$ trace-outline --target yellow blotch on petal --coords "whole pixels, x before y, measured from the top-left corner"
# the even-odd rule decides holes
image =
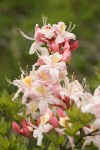
[[[41,71],[40,74],[41,77],[45,80],[47,80],[47,77],[45,73],[43,72],[45,71]]]
[[[44,94],[45,92],[45,87],[42,85],[36,88],[36,89],[39,93]]]
[[[30,106],[30,112],[32,113],[36,111],[37,110],[37,106],[36,108],[33,104],[33,106]]]
[[[27,107],[30,112],[30,113],[34,113],[38,108],[38,102],[37,101],[33,101],[29,103],[28,102]]]
[[[61,126],[65,127],[65,123],[67,119],[66,117],[64,118],[60,118],[59,123]]]
[[[47,122],[50,118],[50,115],[47,113],[41,117],[41,123],[43,126],[46,122],[47,124]]]
[[[61,55],[57,52],[58,53],[54,53],[52,58],[53,64],[55,64],[59,62],[59,61],[62,57],[62,55]]]
[[[66,28],[65,23],[61,22],[59,23],[60,27],[60,32],[66,31],[65,30]]]
[[[31,87],[32,77],[30,76],[26,76],[23,80],[24,83],[29,87]]]

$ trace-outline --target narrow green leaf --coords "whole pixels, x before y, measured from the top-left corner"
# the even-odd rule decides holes
[[[57,133],[53,130],[51,132],[47,133],[46,134],[46,135],[50,141],[51,141],[56,144],[58,144],[58,137]]]
[[[58,141],[57,141],[59,145],[63,143],[65,139],[63,135],[59,136],[58,137]]]
[[[65,125],[66,129],[66,133],[71,136],[75,135],[77,132],[82,126],[81,122],[75,122],[72,124],[70,126],[68,122],[66,122]]]
[[[71,108],[70,106],[70,110],[69,108],[67,112],[68,116],[73,123],[75,120],[75,123],[78,119],[79,121],[80,114],[80,110],[75,103]]]
[[[7,137],[5,136],[4,138],[1,134],[0,137],[0,146],[3,148],[8,149],[9,145],[10,145],[10,143]]]
[[[3,116],[0,121],[0,133],[4,134],[5,135],[7,131],[8,127],[7,128],[7,124]]]

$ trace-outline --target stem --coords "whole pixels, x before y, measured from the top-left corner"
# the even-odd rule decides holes
[[[61,150],[65,150],[66,148],[67,142],[68,144],[69,139],[66,139],[65,143],[63,143],[65,144],[61,146],[60,149]]]
[[[49,146],[49,145],[51,142],[52,141],[48,141],[46,147],[45,146],[44,150],[47,150]]]
[[[78,144],[82,139],[84,136],[82,133],[84,133],[82,131],[82,127],[80,130],[80,136],[81,136],[75,144],[75,145],[79,145]]]
[[[99,130],[96,130],[91,132],[87,134],[86,134],[83,136],[81,136],[75,144],[75,145],[79,145],[77,144],[83,139],[81,138],[88,136],[92,136],[90,135],[94,136],[92,134],[98,131]]]
[[[78,144],[82,139],[84,137],[80,137],[76,143],[74,144],[77,145],[78,145]]]
[[[91,132],[82,136],[81,134],[81,136],[76,143],[75,142],[76,147],[73,148],[81,148],[81,146],[77,146],[78,144],[83,138],[83,137],[90,136],[95,136],[95,134],[93,135],[91,134],[98,132],[98,128],[97,130]],[[69,149],[64,149],[67,150],[72,150],[72,147],[67,148]]]
[[[84,137],[92,135],[93,136],[92,134],[96,132],[98,132],[98,128],[97,130],[91,132],[85,135],[84,136]]]
[[[27,147],[29,147],[31,143],[31,139],[29,139],[29,143],[28,143]]]

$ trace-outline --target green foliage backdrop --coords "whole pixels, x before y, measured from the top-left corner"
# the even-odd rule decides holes
[[[24,32],[30,36],[33,36],[35,24],[37,23],[41,25],[42,21],[41,17],[43,13],[43,15],[48,16],[48,22],[53,23],[60,21],[64,21],[68,25],[70,20],[71,21],[76,24],[76,29],[75,27],[74,32],[79,40],[80,43],[79,48],[74,54],[72,62],[70,66],[69,65],[69,70],[72,75],[73,71],[79,80],[86,76],[92,89],[93,89],[99,84],[99,80],[95,74],[100,72],[99,68],[100,64],[100,10],[99,8],[100,4],[100,0],[86,0],[88,1],[80,0],[22,0],[0,0],[0,91],[4,88],[8,89],[11,94],[14,90],[13,87],[9,87],[7,81],[6,83],[5,76],[6,76],[12,80],[20,75],[19,70],[18,62],[20,62],[21,67],[25,69],[26,65],[29,65],[29,69],[36,59],[36,57],[32,55],[33,56],[27,55],[32,42],[25,39],[19,34],[18,28],[21,28]]]

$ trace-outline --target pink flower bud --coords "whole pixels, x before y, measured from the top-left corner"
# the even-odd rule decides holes
[[[21,129],[19,133],[24,136],[26,137],[30,137],[31,133],[32,135],[32,131],[30,131],[28,127],[25,127]]]
[[[32,131],[30,131],[28,127],[29,126],[23,128],[23,135],[27,137],[29,137],[31,135]]]
[[[61,110],[63,109],[57,108],[57,113],[59,117],[65,117],[65,115],[63,111]]]
[[[15,122],[13,120],[12,126],[13,130],[18,133],[19,133],[20,129],[19,125]]]
[[[21,124],[23,128],[29,125],[23,117]]]
[[[23,120],[22,118],[22,123],[21,121],[22,128],[18,127],[20,126],[15,122],[12,123],[12,127],[14,131],[26,137],[30,137],[30,135],[31,135],[33,131],[32,132],[32,127],[30,126],[29,125],[24,118]]]
[[[78,40],[77,40],[73,42],[70,40],[69,44],[70,46],[70,50],[72,51],[77,49],[79,45],[79,44]]]
[[[59,126],[59,122],[57,117],[53,116],[51,116],[49,120],[49,123],[55,128],[57,128]]]

